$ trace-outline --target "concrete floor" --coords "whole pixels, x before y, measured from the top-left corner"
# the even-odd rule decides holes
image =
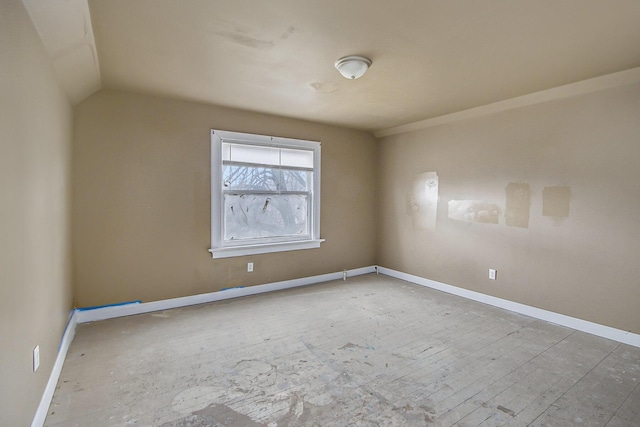
[[[52,426],[270,427],[297,426],[496,426],[640,426],[640,349],[456,297],[384,276],[368,275],[335,282],[179,309],[79,325],[64,366],[45,425]]]

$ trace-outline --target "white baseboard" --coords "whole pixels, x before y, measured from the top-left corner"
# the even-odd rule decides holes
[[[233,288],[222,291],[144,303],[138,303],[108,307],[103,307],[90,310],[77,311],[77,323],[82,323],[151,312],[217,301],[274,291],[324,282],[343,278],[344,271],[272,283],[239,288]],[[347,277],[351,277],[375,272],[375,266],[346,270]]]
[[[73,310],[63,336],[54,366],[32,423],[30,427],[39,427],[43,426],[69,347],[74,338],[77,324],[181,307],[258,294],[342,279],[345,273],[351,277],[375,272],[472,300],[578,330],[640,348],[640,335],[530,306],[472,291],[413,275],[378,266],[371,266],[345,271],[243,288],[236,288],[210,293],[145,303],[136,303],[98,308],[90,310]]]
[[[60,344],[57,357],[39,405],[36,411],[31,427],[43,427],[66,357],[70,345],[74,338],[77,324],[82,323],[156,311],[222,300],[320,283],[344,278],[345,272],[347,277],[351,277],[376,272],[376,268],[371,266],[361,268],[285,281],[242,288],[236,288],[204,294],[145,303],[136,303],[103,307],[89,310],[72,310],[71,314]]]
[[[31,427],[42,427],[44,424],[59,378],[64,364],[69,347],[74,338],[77,324],[77,312],[73,310],[68,321],[59,347],[57,356],[53,368],[32,422]]]
[[[382,267],[376,267],[379,273],[420,285],[493,306],[570,328],[640,348],[640,335],[603,325],[565,315],[503,299],[457,287],[417,276]]]

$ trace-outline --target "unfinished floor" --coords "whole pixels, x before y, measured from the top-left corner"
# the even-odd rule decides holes
[[[297,426],[496,426],[640,426],[640,349],[383,276],[367,275],[340,281],[179,309],[79,325],[64,366],[45,425],[52,426],[270,427]]]

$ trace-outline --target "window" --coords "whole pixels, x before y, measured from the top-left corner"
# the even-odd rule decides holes
[[[316,142],[216,130],[211,130],[211,251],[213,258],[219,258],[302,249],[318,248],[323,240],[319,239],[320,231],[320,143]]]

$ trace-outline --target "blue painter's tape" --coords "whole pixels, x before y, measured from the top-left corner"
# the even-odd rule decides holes
[[[223,291],[235,289],[240,289],[245,287],[243,286],[236,286],[238,287],[234,287],[224,288],[219,291]]]
[[[121,306],[135,304],[140,304],[143,302],[140,300],[134,300],[136,301],[125,302],[112,304],[96,306],[77,308],[74,310],[79,311],[87,311],[104,308]]]

